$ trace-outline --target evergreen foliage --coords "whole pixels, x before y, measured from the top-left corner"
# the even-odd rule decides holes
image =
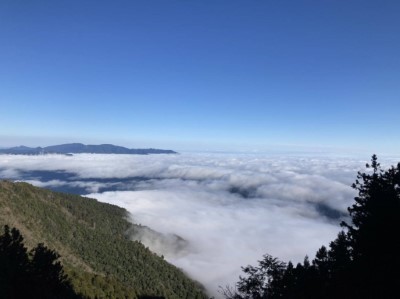
[[[54,248],[61,256],[61,261],[75,291],[85,298],[129,298],[136,299],[140,296],[161,297],[172,299],[188,298],[199,299],[206,298],[204,290],[199,284],[191,280],[180,270],[167,262],[161,257],[153,253],[140,242],[130,240],[127,233],[138,227],[125,220],[128,216],[126,210],[110,204],[100,203],[95,200],[79,196],[53,192],[24,183],[14,183],[6,181],[0,181],[0,225],[7,225],[16,227],[25,235],[25,243],[28,248],[32,248],[43,241],[49,248]],[[42,262],[39,257],[43,255],[58,256],[55,252],[43,252],[40,244],[33,252],[38,255],[35,261],[39,266]],[[19,251],[27,250],[20,247]]]
[[[228,287],[220,289],[226,299],[269,299],[282,298],[286,299],[339,298],[398,298],[400,293],[398,288],[400,281],[400,164],[385,171],[380,168],[376,155],[373,155],[365,173],[358,172],[356,182],[351,186],[359,192],[354,203],[348,210],[352,220],[351,224],[343,222],[342,226],[346,229],[338,234],[337,238],[330,243],[329,248],[322,246],[317,252],[314,258],[310,264],[308,257],[294,267],[292,263],[284,263],[266,254],[257,267],[249,266],[242,268],[246,276],[239,278],[236,288]]]
[[[15,228],[11,229],[6,225],[4,228],[4,234],[0,236],[0,298],[15,299],[23,298],[44,299],[50,299],[54,298],[65,299],[77,299],[81,298],[73,290],[69,280],[64,273],[63,268],[58,260],[59,256],[55,251],[49,249],[42,244],[39,244],[28,253],[23,243],[23,238],[19,231]]]

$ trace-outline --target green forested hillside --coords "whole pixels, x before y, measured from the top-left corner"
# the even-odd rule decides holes
[[[26,183],[14,183],[7,181],[0,181],[0,225],[8,225],[20,230],[25,239],[25,244],[31,248],[41,241],[61,254],[61,261],[77,292],[89,298],[140,298],[140,296],[163,296],[167,298],[206,298],[203,290],[198,284],[189,279],[177,268],[169,264],[162,258],[151,252],[140,243],[127,239],[126,232],[133,227],[126,219],[127,214],[126,210],[110,204],[100,203],[95,200],[73,195],[58,193],[35,187]]]

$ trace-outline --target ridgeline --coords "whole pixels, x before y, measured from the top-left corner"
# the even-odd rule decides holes
[[[144,149],[130,149],[125,147],[109,144],[91,145],[87,145],[79,143],[68,143],[70,144],[65,144],[49,146],[45,147],[34,147],[21,146],[8,148],[4,149],[0,149],[0,154],[27,155],[59,154],[79,154],[83,153],[98,154],[132,154],[137,155],[160,154],[177,154],[177,152],[171,150],[159,149],[148,148]]]

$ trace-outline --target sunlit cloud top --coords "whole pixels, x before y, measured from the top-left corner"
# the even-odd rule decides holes
[[[355,179],[357,171],[363,169],[369,157],[330,157],[307,155],[298,156],[253,154],[192,154],[141,156],[127,155],[101,155],[80,154],[72,156],[53,155],[39,156],[22,156],[0,155],[0,177],[26,181],[45,188],[82,194],[124,207],[130,212],[131,221],[151,227],[165,236],[161,243],[154,236],[143,234],[139,237],[148,246],[204,284],[211,293],[217,296],[218,286],[236,282],[242,265],[252,264],[264,254],[269,253],[284,260],[301,261],[307,253],[311,257],[322,244],[327,245],[340,230],[339,222],[347,217],[346,208],[352,204],[355,192],[350,186]],[[384,167],[397,163],[399,159],[385,157],[380,160]],[[179,238],[183,238],[182,245]]]

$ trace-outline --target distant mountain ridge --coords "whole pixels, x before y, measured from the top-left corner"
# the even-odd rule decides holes
[[[148,148],[146,149],[130,149],[125,147],[109,144],[91,145],[87,145],[80,143],[68,143],[70,144],[65,144],[49,146],[45,147],[36,147],[36,148],[24,146],[13,147],[4,149],[0,149],[0,154],[32,155],[51,154],[75,154],[82,153],[105,154],[135,154],[139,155],[158,154],[177,154],[177,152],[170,150]]]

